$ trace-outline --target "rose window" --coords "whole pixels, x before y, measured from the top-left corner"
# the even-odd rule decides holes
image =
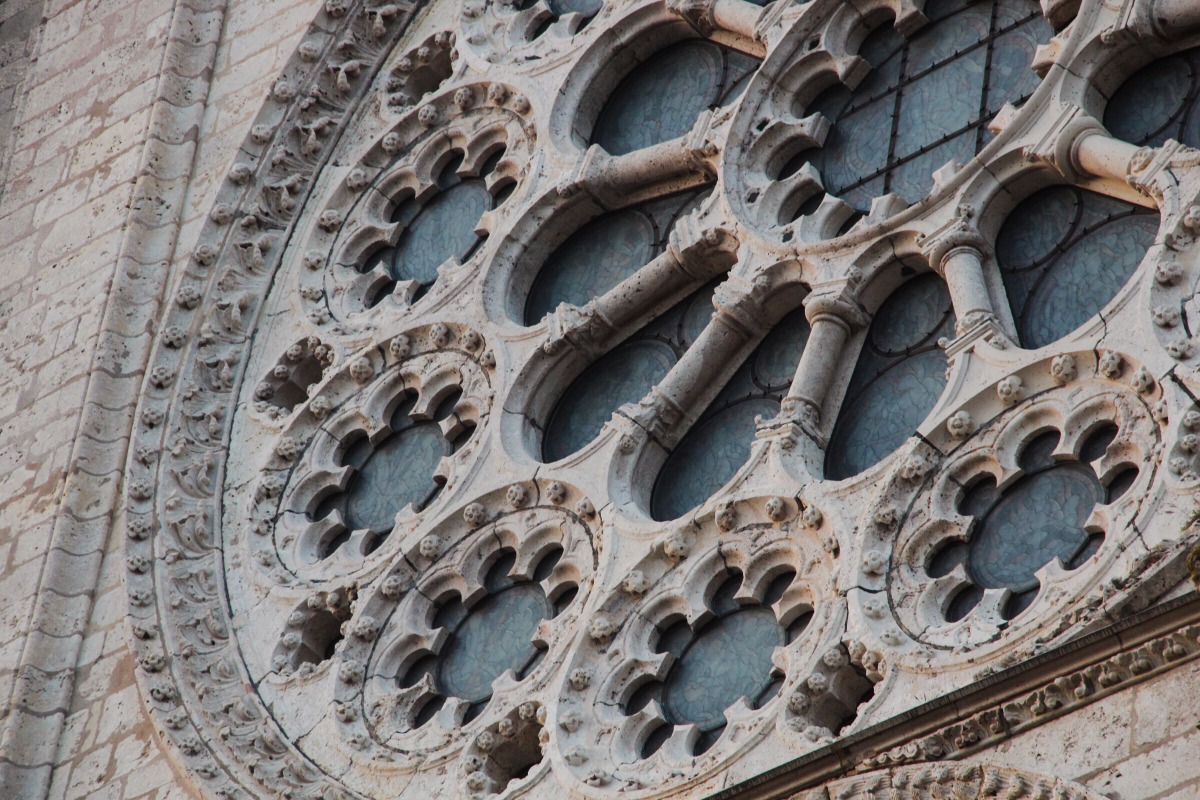
[[[708,796],[850,736],[874,737],[914,707],[1159,600],[1175,584],[1200,468],[1200,413],[1195,406],[1199,157],[1170,139],[1197,144],[1200,52],[1158,40],[1170,21],[1144,26],[1142,5],[1001,0],[807,2],[534,0],[408,4],[329,0],[270,91],[208,213],[186,229],[202,238],[165,291],[124,482],[128,589],[143,696],[186,771],[210,794],[383,797]]]
[[[662,50],[640,65],[615,88],[602,109],[592,132],[591,140],[613,155],[622,155],[682,136],[690,131],[700,113],[709,108],[730,103],[744,90],[746,82],[758,64],[756,59],[708,41],[686,40]]]

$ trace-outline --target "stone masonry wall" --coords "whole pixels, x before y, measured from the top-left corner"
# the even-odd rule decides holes
[[[1200,795],[1200,717],[1196,701],[1200,688],[1200,664],[1192,662],[1157,678],[1129,688],[1054,721],[1017,736],[980,755],[980,760],[992,765],[1018,767],[1040,773],[1074,780],[1112,800],[1193,800]]]
[[[108,295],[128,221],[175,5],[171,0],[51,0],[45,3],[5,0],[0,7],[0,161],[10,167],[0,198],[0,482],[0,597],[0,679],[7,718],[47,552],[69,472],[83,468],[72,457]],[[188,797],[159,751],[133,685],[122,577],[123,549],[119,536],[108,539],[93,604],[87,593],[63,600],[63,608],[80,614],[81,620],[63,619],[55,635],[81,637],[74,691],[59,749],[61,764],[54,772],[50,797]],[[198,139],[178,243],[186,254],[210,203],[214,182],[223,174],[272,80],[316,10],[317,3],[292,0],[236,0],[227,6],[208,101]],[[125,447],[118,433],[110,446]]]
[[[6,154],[11,150],[7,147],[12,133],[13,122],[20,111],[20,100],[24,95],[21,88],[29,67],[29,57],[36,46],[43,5],[43,0],[8,0],[0,5],[0,195],[2,195],[7,164]]]

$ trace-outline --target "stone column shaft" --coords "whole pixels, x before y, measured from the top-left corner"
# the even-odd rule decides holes
[[[942,265],[943,275],[951,295],[956,318],[960,324],[969,324],[968,320],[993,315],[993,309],[983,272],[983,265],[980,251],[974,247],[960,246],[945,255]]]
[[[799,405],[805,407],[803,415],[811,418],[813,422],[819,422],[825,398],[841,361],[845,344],[851,333],[851,326],[846,320],[834,313],[824,311],[810,316],[811,331],[787,397],[784,401],[784,407]]]

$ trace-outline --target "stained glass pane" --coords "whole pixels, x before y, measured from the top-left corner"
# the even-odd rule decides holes
[[[752,360],[754,381],[763,388],[770,390],[788,389],[795,375],[799,361],[811,331],[803,309],[798,309],[775,326],[756,350]]]
[[[432,283],[436,277],[437,267],[452,257],[460,261],[468,256],[478,240],[475,228],[482,214],[490,208],[491,198],[481,180],[468,180],[440,192],[421,209],[403,231],[393,256],[391,274],[398,280],[412,279],[422,284]]]
[[[659,520],[675,519],[700,504],[728,481],[747,460],[755,433],[755,415],[771,417],[778,413],[779,401],[758,398],[725,409],[694,427],[676,449],[662,469],[653,493],[653,516]]]
[[[873,465],[892,452],[914,433],[936,403],[945,385],[946,356],[937,344],[939,338],[953,335],[953,313],[948,291],[940,279],[930,273],[911,280],[891,295],[878,311],[870,327],[844,399],[826,454],[826,475],[835,479],[850,477]]]
[[[595,125],[591,140],[613,155],[621,155],[682,136],[690,131],[700,113],[709,107],[729,102],[744,85],[743,79],[757,66],[757,62],[706,40],[689,40],[662,50],[637,67],[616,89],[608,99]]]
[[[774,648],[785,644],[784,632],[770,611],[761,607],[750,607],[720,618],[709,624],[690,644],[670,670],[664,685],[663,708],[669,721],[678,724],[694,723],[705,730],[719,727],[725,723],[724,711],[741,697],[756,698],[771,684],[771,654]]]
[[[653,227],[646,217],[633,211],[623,211],[602,217],[590,223],[567,240],[545,264],[532,288],[526,310],[526,324],[532,324],[563,302],[581,306],[619,283],[652,259],[655,237]]]
[[[992,489],[977,503],[960,505],[960,510],[978,519],[972,531],[966,571],[981,588],[1021,591],[1037,589],[1039,583],[1033,574],[1056,558],[1071,566],[1092,542],[1084,526],[1095,505],[1104,502],[1104,490],[1091,470],[1079,464],[1057,464],[1047,455],[1029,457],[1022,452],[1022,462],[1029,473],[1001,494]]]
[[[487,597],[472,608],[442,649],[438,678],[439,691],[473,702],[480,702],[490,697],[492,682],[507,669],[518,671],[537,655],[531,639],[540,621],[551,616],[551,607],[542,589],[534,583],[522,583]]]
[[[345,518],[351,529],[369,529],[375,531],[388,531],[393,527],[395,515],[411,502],[418,510],[436,491],[432,475],[441,458],[450,452],[449,446],[435,423],[418,423],[392,435],[366,458],[347,491]]]
[[[840,88],[826,93],[804,111],[822,113],[834,124],[823,147],[811,160],[821,173],[825,189],[865,213],[874,197],[891,192],[912,203],[924,198],[932,187],[932,173],[950,160],[967,163],[990,139],[984,126],[1006,101],[1019,105],[1033,92],[1039,79],[1030,69],[1035,47],[1048,42],[1053,32],[1034,0],[958,1],[928,4],[924,11],[932,23],[906,42],[887,24],[867,37],[859,52],[874,68],[852,93]]]
[[[675,221],[692,210],[709,194],[708,190],[673,195],[601,216],[580,228],[552,253],[538,272],[527,298],[524,319],[527,325],[535,324],[563,302],[579,306],[611,289],[645,265],[664,250]]]
[[[544,454],[547,461],[556,461],[576,451],[595,438],[616,409],[626,403],[637,402],[666,375],[677,359],[671,348],[661,342],[640,340],[621,345],[597,362],[573,383],[558,403],[547,427]]]
[[[703,288],[653,321],[585,370],[561,396],[550,416],[543,441],[543,458],[547,461],[556,461],[577,451],[595,438],[616,409],[622,405],[639,401],[662,379],[699,334],[711,316],[714,283]]]
[[[770,418],[778,413],[780,401],[790,386],[809,334],[808,324],[801,308],[778,322],[728,383],[668,458],[655,482],[651,502],[652,515],[659,520],[678,518],[704,501],[732,478],[747,460],[755,434],[755,416]]]
[[[1054,187],[1036,193],[1016,207],[999,232],[996,245],[997,256],[1022,345],[1028,348],[1043,347],[1069,334],[1105,307],[1129,280],[1155,239],[1158,226],[1157,214],[1139,207],[1071,187]]]
[[[1200,146],[1200,134],[1195,125],[1194,110],[1200,87],[1200,47],[1153,62],[1126,80],[1113,95],[1106,108],[1104,123],[1114,136],[1134,144],[1157,146],[1172,138],[1193,146]]]

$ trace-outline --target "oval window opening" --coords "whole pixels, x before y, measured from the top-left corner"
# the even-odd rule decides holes
[[[1074,332],[1101,311],[1119,293],[1137,269],[1156,236],[1160,220],[1154,211],[1073,187],[1056,186],[1039,191],[1017,205],[1002,225],[996,240],[996,256],[1022,348],[1034,349],[1046,346]]]
[[[651,498],[651,514],[657,520],[676,519],[699,505],[730,480],[748,459],[756,428],[756,417],[770,418],[776,415],[793,378],[810,331],[803,309],[798,309],[776,324],[668,457],[655,481]]]
[[[937,340],[954,335],[955,320],[949,292],[941,279],[929,272],[913,278],[891,294],[875,314],[862,347],[826,451],[825,466],[826,477],[837,480],[855,476],[893,452],[909,438],[933,408],[945,387],[947,359]]]
[[[690,131],[701,113],[706,109],[727,104],[740,95],[749,77],[759,64],[757,59],[706,40],[688,40],[665,48],[638,65],[614,90],[603,107],[593,129],[591,140],[613,155],[622,155],[682,136]]]

